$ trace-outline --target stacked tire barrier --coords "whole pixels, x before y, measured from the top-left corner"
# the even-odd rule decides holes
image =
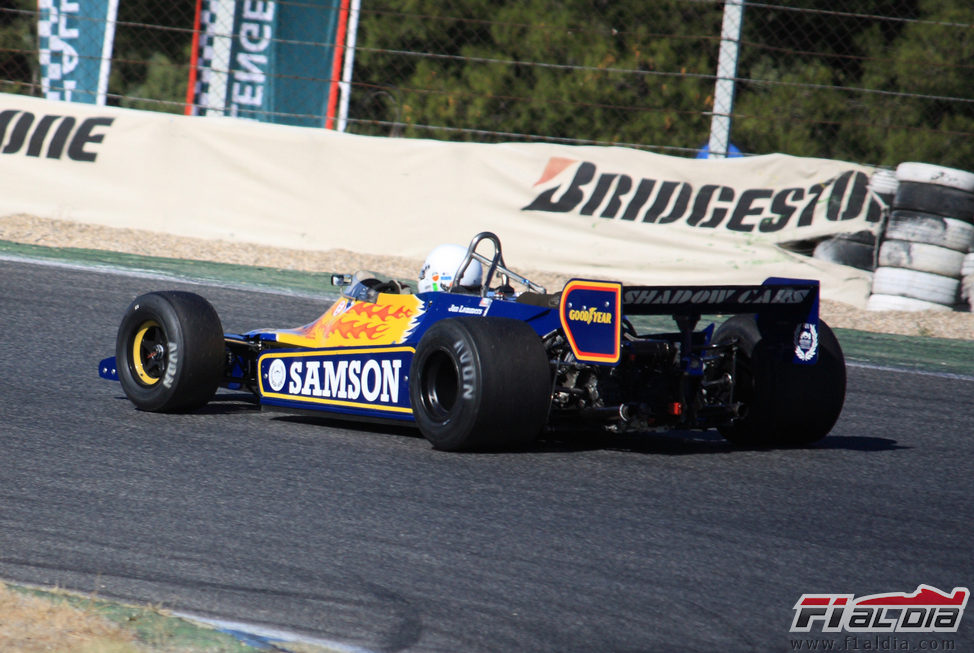
[[[853,233],[835,235],[820,242],[815,246],[813,257],[819,259],[868,271],[872,271],[876,268],[878,239],[876,233],[867,230]],[[898,183],[894,172],[886,170],[878,170],[871,177],[868,186],[869,190],[879,196],[888,208],[894,199]]]
[[[870,271],[875,269],[876,263],[875,259],[877,240],[876,234],[870,231],[862,231],[853,233],[836,235],[819,242],[814,249],[813,257],[819,259]]]
[[[971,311],[974,311],[974,253],[970,253],[965,256],[961,270],[961,289],[962,299],[967,302]]]
[[[962,278],[974,276],[974,257],[969,256],[974,244],[974,173],[923,163],[901,163],[896,170],[896,187],[891,206],[891,211],[880,242],[870,297],[867,306],[870,310],[952,310],[961,307],[960,302],[971,297],[971,280],[962,283]]]

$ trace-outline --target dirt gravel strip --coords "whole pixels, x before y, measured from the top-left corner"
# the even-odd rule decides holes
[[[0,240],[50,247],[69,247],[117,252],[129,254],[216,262],[314,272],[371,270],[387,276],[405,279],[415,278],[422,262],[411,258],[376,255],[339,249],[320,251],[288,249],[254,244],[179,237],[162,233],[117,228],[19,214],[0,217]],[[881,333],[967,340],[974,340],[974,312],[939,312],[867,311],[841,302],[822,300],[821,315],[833,327]],[[567,277],[532,269],[515,261],[508,261],[513,269],[549,288],[559,288],[567,281]]]
[[[372,653],[365,649],[324,640],[301,637],[294,634],[243,623],[218,621],[191,614],[165,610],[161,606],[129,604],[57,588],[30,587],[0,582],[0,652],[9,653],[251,653],[270,650],[286,653]]]

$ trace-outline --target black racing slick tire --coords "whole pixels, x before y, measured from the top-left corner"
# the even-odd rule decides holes
[[[547,422],[552,380],[548,358],[540,338],[527,323],[507,318],[479,317],[457,317],[436,322],[421,338],[411,365],[410,376],[410,398],[416,423],[424,437],[438,450],[452,451],[524,447],[531,443],[541,432]]]
[[[116,357],[119,380],[127,397],[140,409],[152,412],[178,412],[194,410],[206,404],[214,395],[223,377],[224,368],[225,344],[221,323],[215,310],[207,300],[195,294],[181,291],[162,291],[138,296],[127,309],[120,325],[116,341]]]
[[[831,328],[821,319],[817,325],[818,361],[812,364],[797,364],[792,361],[793,348],[785,344],[773,344],[764,339],[753,316],[742,315],[731,318],[719,327],[714,337],[715,343],[737,342],[736,368],[732,373],[735,381],[733,398],[742,404],[740,417],[717,428],[727,440],[735,444],[750,446],[803,446],[819,441],[831,431],[841,412],[844,402],[846,386],[846,368],[842,350]]]

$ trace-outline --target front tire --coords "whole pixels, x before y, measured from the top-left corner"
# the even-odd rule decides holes
[[[526,446],[539,435],[547,420],[551,388],[551,375],[547,355],[539,336],[526,323],[509,318],[461,317],[442,320],[433,325],[420,340],[411,365],[410,378],[410,398],[416,422],[421,432],[436,449],[451,451]]]
[[[145,294],[135,299],[126,311],[119,328],[116,343],[117,371],[125,394],[140,409],[153,412],[191,411],[205,405],[214,395],[223,377],[225,345],[222,328],[218,315],[210,303],[198,295],[180,291],[165,291]]]
[[[818,322],[818,361],[813,364],[804,365],[792,363],[792,350],[788,344],[769,343],[762,335],[753,316],[742,315],[732,317],[719,327],[713,341],[721,344],[735,341],[738,347],[736,368],[733,372],[735,400],[742,403],[742,413],[739,418],[717,429],[731,443],[750,446],[803,446],[819,441],[829,433],[839,417],[844,403],[846,384],[846,369],[842,350],[831,328],[823,320]]]

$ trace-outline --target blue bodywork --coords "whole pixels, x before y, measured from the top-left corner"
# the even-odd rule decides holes
[[[410,366],[425,333],[437,322],[454,318],[511,318],[530,325],[544,345],[552,367],[551,415],[606,416],[642,427],[658,425],[704,427],[734,418],[733,389],[721,387],[733,354],[731,347],[712,345],[714,324],[696,329],[703,315],[754,314],[760,332],[788,364],[811,365],[817,363],[819,290],[817,281],[772,278],[759,285],[666,286],[628,286],[605,280],[573,279],[553,294],[505,268],[496,236],[481,234],[472,242],[464,265],[476,260],[486,267],[485,284],[478,294],[444,291],[413,294],[402,284],[358,275],[341,279],[341,296],[316,320],[299,328],[254,330],[243,334],[225,333],[227,357],[223,387],[251,391],[262,406],[288,410],[318,410],[359,419],[413,421],[410,399]],[[633,323],[639,316],[672,315],[677,329],[670,333],[639,334]],[[103,360],[98,371],[103,378],[118,380],[115,357]],[[476,253],[477,244],[484,239],[495,241],[495,255],[488,257]],[[511,286],[512,279],[527,288],[516,293]],[[504,350],[484,354],[504,357]]]

